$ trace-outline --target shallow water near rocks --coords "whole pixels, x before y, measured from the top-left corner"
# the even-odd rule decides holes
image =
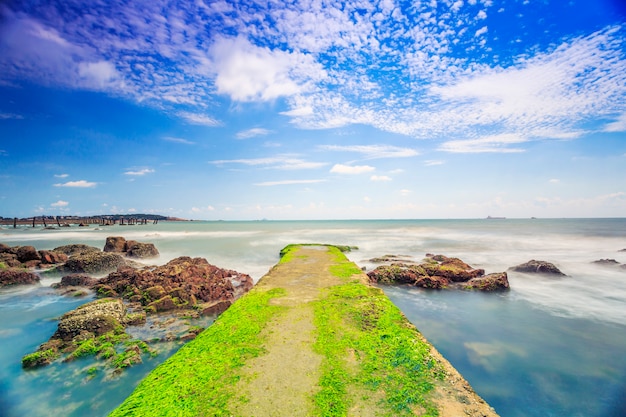
[[[460,291],[427,291],[405,287],[387,287],[383,289],[419,329],[502,416],[583,416],[588,417],[622,416],[626,397],[626,269],[592,264],[595,259],[614,259],[624,265],[626,258],[626,219],[508,219],[500,220],[261,221],[257,222],[174,222],[155,225],[72,228],[49,230],[25,227],[0,229],[0,242],[12,245],[32,245],[42,250],[66,244],[83,243],[102,248],[108,235],[154,243],[162,255],[149,263],[162,264],[178,256],[201,256],[217,266],[250,274],[256,281],[278,262],[280,249],[291,243],[327,243],[360,247],[347,256],[359,266],[370,269],[376,266],[369,259],[388,254],[405,255],[419,261],[429,252],[459,258],[487,273],[504,271],[513,266],[534,259],[552,262],[569,276],[560,278],[509,273],[511,292],[499,294],[484,294]],[[81,415],[104,416],[128,396],[143,376],[181,346],[176,344],[144,363],[112,379],[103,371],[88,380],[86,371],[95,365],[87,359],[26,372],[21,369],[21,357],[47,340],[57,327],[54,318],[89,300],[58,296],[48,287],[54,280],[46,279],[41,287],[0,289],[0,364],[0,413],[9,416],[50,416]]]

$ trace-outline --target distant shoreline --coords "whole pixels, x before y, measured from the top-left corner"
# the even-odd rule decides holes
[[[190,220],[181,218],[158,215],[146,214],[140,214],[126,215],[116,214],[114,215],[76,216],[51,216],[47,215],[41,216],[33,216],[25,218],[10,218],[0,217],[0,225],[31,225],[67,227],[73,225],[81,225],[85,226],[94,225],[111,225],[115,224],[126,225],[154,223],[161,221],[176,222],[185,222]]]

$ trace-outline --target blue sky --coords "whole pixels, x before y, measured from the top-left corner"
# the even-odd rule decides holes
[[[194,219],[294,219],[534,217],[623,217],[626,213],[626,7],[622,0],[522,1],[471,0],[423,1],[175,1],[33,0],[3,2],[0,6],[0,217],[116,213],[155,213]]]

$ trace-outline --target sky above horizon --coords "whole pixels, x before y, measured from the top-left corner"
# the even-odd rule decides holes
[[[626,3],[621,0],[521,1],[471,0],[393,1],[287,1],[31,0],[0,3],[0,217],[150,213],[205,220],[421,218],[539,217],[624,217],[626,213]]]

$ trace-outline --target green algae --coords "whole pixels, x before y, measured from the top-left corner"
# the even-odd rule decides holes
[[[431,346],[417,338],[417,330],[407,322],[403,315],[384,295],[379,289],[367,286],[357,281],[327,289],[325,297],[315,303],[315,317],[318,333],[315,347],[324,357],[320,382],[321,390],[315,395],[315,403],[321,416],[344,416],[355,400],[348,395],[346,386],[357,385],[359,392],[370,391],[372,398],[377,393],[385,393],[379,405],[388,416],[412,415],[414,409],[419,408],[422,416],[438,416],[437,408],[429,398],[435,380],[442,378],[442,371],[429,354]],[[358,369],[350,372],[347,364],[350,352],[358,358]]]
[[[264,352],[263,341],[261,331],[269,320],[285,308],[269,304],[271,299],[284,295],[284,289],[274,289],[267,291],[253,289],[230,307],[212,325],[148,375],[122,405],[112,412],[110,416],[135,416],[140,409],[142,416],[225,416],[230,415],[227,406],[229,399],[236,395],[232,388],[240,378],[239,371],[247,359],[258,356]]]

